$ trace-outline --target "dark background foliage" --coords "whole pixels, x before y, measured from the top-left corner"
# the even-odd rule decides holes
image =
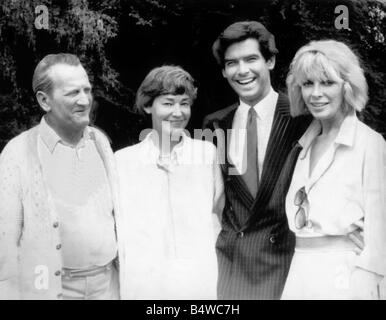
[[[225,81],[211,53],[211,45],[220,32],[230,23],[241,20],[259,20],[275,35],[279,53],[273,76],[273,85],[277,89],[285,92],[285,79],[289,64],[298,48],[313,39],[333,38],[348,43],[361,57],[370,89],[368,106],[360,116],[363,121],[386,136],[386,22],[386,3],[382,0],[270,0],[94,0],[2,0],[0,7],[0,151],[13,136],[37,123],[43,114],[33,96],[31,85],[32,73],[39,60],[49,53],[60,52],[72,52],[79,56],[89,73],[93,86],[95,101],[93,111],[94,123],[101,128],[110,136],[114,150],[135,143],[141,130],[150,124],[147,120],[133,112],[134,95],[140,83],[151,68],[167,63],[180,65],[193,75],[199,88],[198,97],[193,108],[193,114],[188,129],[200,128],[204,115],[224,107],[235,101],[236,97]],[[338,15],[334,12],[336,5],[346,5],[349,10],[349,30],[335,28],[334,21]],[[38,30],[34,24],[36,17],[35,8],[39,5],[47,6],[49,13],[49,28]]]

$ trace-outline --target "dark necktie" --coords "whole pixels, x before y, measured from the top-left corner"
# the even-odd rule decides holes
[[[248,188],[253,197],[255,197],[257,192],[259,181],[258,157],[257,142],[257,114],[253,107],[250,107],[248,114],[246,132],[246,137],[247,155],[247,165],[246,170],[242,177]]]

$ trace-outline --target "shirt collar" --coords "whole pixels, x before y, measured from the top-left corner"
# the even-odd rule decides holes
[[[255,109],[255,110],[259,118],[264,121],[268,119],[273,118],[275,110],[276,102],[277,102],[278,94],[276,91],[275,92],[271,86],[269,92],[261,101],[260,101],[252,107]],[[250,106],[240,100],[240,104],[239,108],[248,113]]]
[[[43,116],[40,122],[39,129],[39,133],[44,143],[47,147],[51,153],[53,153],[55,149],[56,146],[59,142],[65,145],[67,145],[55,131],[55,130],[50,127],[47,123],[44,116]],[[91,139],[91,135],[93,133],[91,132],[89,127],[86,127],[83,133],[83,137],[82,138],[76,147],[77,148],[84,146],[85,139],[86,140]]]
[[[355,112],[350,112],[344,119],[340,127],[337,135],[334,140],[334,143],[337,145],[353,146],[354,142],[357,125],[358,120],[356,116]],[[300,154],[300,158],[303,159],[305,158],[310,147],[314,139],[320,134],[321,130],[321,125],[318,120],[314,119],[311,124],[301,138],[299,139],[299,143],[303,148]]]
[[[345,145],[350,147],[354,145],[355,136],[356,132],[357,125],[359,120],[358,120],[356,115],[355,112],[351,112],[353,113],[348,114],[344,120],[343,121],[341,127],[337,136],[335,140],[335,143]]]
[[[143,141],[145,148],[146,155],[156,163],[160,161],[162,161],[160,155],[160,150],[153,137],[153,135],[157,134],[155,130],[152,130],[152,131],[148,133]],[[175,145],[170,154],[170,159],[172,162],[179,163],[181,159],[183,150],[183,147],[186,143],[187,137],[186,133],[182,130],[181,137],[181,141],[176,145]]]

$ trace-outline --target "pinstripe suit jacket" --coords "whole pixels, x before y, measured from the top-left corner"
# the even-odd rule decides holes
[[[255,199],[250,193],[241,176],[229,174],[229,170],[232,166],[228,161],[228,155],[222,167],[225,182],[226,204],[223,212],[222,229],[216,244],[219,266],[218,299],[280,299],[294,250],[295,240],[293,233],[289,230],[285,210],[285,198],[299,150],[293,149],[293,147],[309,125],[310,121],[308,117],[291,118],[289,111],[289,104],[286,96],[279,94],[268,144],[258,191]],[[238,103],[207,116],[204,121],[204,127],[212,130],[221,129],[226,133],[232,126],[233,119]],[[226,149],[222,151],[227,155],[228,135],[225,134],[225,141],[220,141],[221,137],[217,135],[217,147]],[[292,148],[296,153],[291,159],[286,160]]]

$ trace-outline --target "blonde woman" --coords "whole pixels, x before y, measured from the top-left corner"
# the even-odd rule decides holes
[[[379,299],[379,284],[386,272],[386,144],[383,137],[357,119],[356,112],[363,109],[367,101],[367,84],[358,58],[348,46],[341,42],[330,40],[313,41],[298,50],[292,62],[287,81],[292,116],[309,113],[313,116],[314,120],[299,141],[299,145],[302,149],[297,160],[292,180],[286,199],[286,211],[290,228],[296,235],[296,248],[283,294],[281,299]],[[359,227],[364,229],[364,248],[360,255],[355,255],[355,244],[346,236]]]

